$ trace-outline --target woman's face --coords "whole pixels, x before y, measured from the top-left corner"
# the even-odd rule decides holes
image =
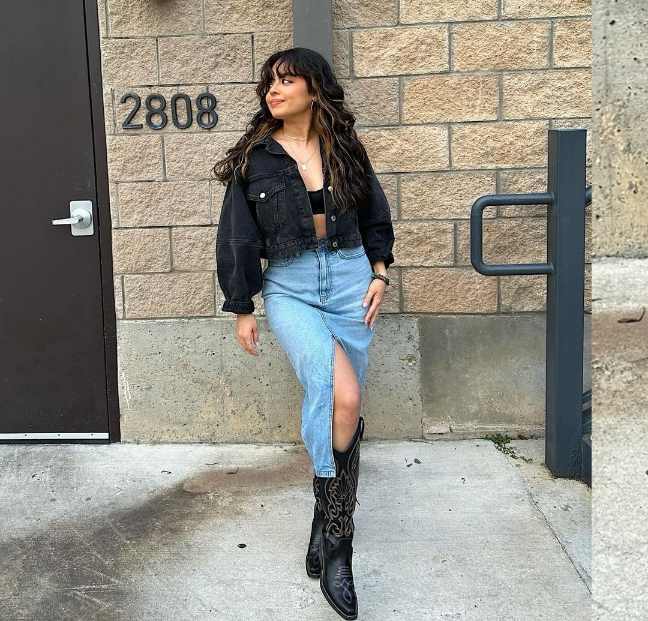
[[[267,105],[273,117],[282,119],[303,113],[310,108],[313,96],[309,94],[306,81],[303,77],[297,76],[287,75],[282,78],[276,75],[276,64],[273,68],[273,81],[265,97]]]

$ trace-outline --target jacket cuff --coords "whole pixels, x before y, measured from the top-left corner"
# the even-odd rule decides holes
[[[394,257],[391,251],[386,255],[383,253],[377,253],[367,252],[367,256],[373,270],[373,264],[378,261],[383,261],[386,269],[394,262]]]
[[[254,303],[251,301],[241,301],[225,300],[222,306],[221,310],[227,312],[231,312],[239,314],[248,314],[253,313],[254,309]]]

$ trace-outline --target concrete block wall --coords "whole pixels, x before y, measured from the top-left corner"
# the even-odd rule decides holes
[[[595,190],[593,194],[593,211],[596,223],[592,244],[594,257],[612,256],[634,258],[648,257],[648,212],[646,208],[648,189],[648,137],[643,129],[646,122],[646,100],[648,93],[648,47],[645,42],[648,29],[648,6],[644,0],[627,0],[620,2],[602,0],[597,3],[593,18],[595,49],[593,58],[594,148],[596,155],[594,166]]]
[[[376,360],[367,407],[379,408],[396,381],[408,387],[411,410],[397,425],[384,407],[383,437],[421,434],[426,425],[451,419],[434,408],[446,398],[421,384],[443,360],[429,358],[421,343],[430,341],[419,321],[456,319],[516,321],[518,315],[527,315],[529,329],[518,343],[521,349],[537,343],[537,325],[544,319],[545,276],[485,277],[474,272],[469,259],[469,217],[471,202],[485,193],[543,191],[546,187],[547,129],[554,127],[591,127],[591,8],[589,0],[517,0],[334,0],[334,68],[358,121],[357,128],[391,204],[396,238],[390,285],[377,327],[386,348],[410,344],[416,350],[393,361],[398,370]],[[210,166],[239,138],[257,105],[254,89],[260,65],[271,52],[292,46],[292,2],[285,0],[98,0],[101,19],[101,42],[111,198],[115,286],[119,331],[121,425],[126,439],[236,439],[299,438],[295,399],[286,420],[277,412],[273,425],[264,421],[263,397],[224,385],[221,365],[195,377],[201,389],[188,391],[176,358],[170,354],[156,379],[177,388],[167,427],[155,427],[156,401],[163,395],[132,380],[158,364],[151,357],[158,343],[161,354],[191,325],[214,343],[217,360],[239,359],[256,373],[259,365],[233,343],[233,315],[220,310],[223,300],[215,275],[215,237],[224,187],[210,178]],[[492,262],[540,262],[546,260],[545,206],[488,208],[485,213],[485,260]],[[146,127],[144,99],[150,94],[187,94],[193,100],[204,91],[217,96],[218,124],[212,129],[177,129],[170,121],[161,131]],[[487,412],[480,415],[484,425],[539,426],[542,414],[542,354],[537,348],[538,367],[519,389],[533,395],[520,413],[506,413],[507,404],[495,405],[501,388],[493,388]],[[127,93],[139,94],[143,105],[131,122],[144,124],[140,130],[121,128],[134,103]],[[455,409],[459,418],[470,396],[456,394]],[[272,381],[283,381],[293,373],[285,364]],[[184,419],[199,411],[203,431]],[[264,321],[263,299],[255,297],[257,317]],[[470,356],[458,375],[474,373]],[[592,299],[588,264],[585,305]],[[245,419],[235,417],[236,409],[252,413]],[[227,391],[227,397],[214,398],[213,391]],[[452,322],[454,338],[463,338]],[[266,330],[268,346],[277,346]],[[491,338],[499,329],[484,328]],[[469,427],[475,414],[460,423]]]
[[[373,3],[375,10],[359,19],[346,3],[339,3],[337,27],[348,28],[351,82],[348,86],[351,101],[363,101],[359,116],[365,128],[360,132],[378,171],[396,196],[395,241],[393,273],[400,275],[400,306],[393,312],[430,313],[497,313],[543,311],[547,280],[541,276],[484,277],[475,272],[469,261],[469,217],[471,202],[485,193],[543,191],[546,187],[547,129],[557,127],[590,127],[591,108],[591,58],[590,3],[581,1],[569,2],[429,2],[406,0]],[[546,208],[502,207],[485,210],[485,260],[492,262],[540,262],[546,260]],[[588,265],[586,293],[588,307],[591,299],[590,269]]]

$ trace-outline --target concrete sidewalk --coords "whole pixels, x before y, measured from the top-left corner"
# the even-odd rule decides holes
[[[629,259],[608,257],[595,259],[592,264],[593,300],[592,374],[593,390],[593,485],[596,493],[593,513],[594,533],[593,557],[596,574],[593,607],[595,621],[642,620],[648,619],[648,594],[645,587],[648,576],[646,557],[648,537],[648,522],[645,518],[646,486],[648,467],[648,324],[648,259]]]
[[[2,524],[0,555],[0,605],[3,620],[113,619],[126,620],[340,620],[324,599],[317,580],[308,578],[303,567],[313,508],[310,461],[302,445],[115,444],[111,445],[0,445]],[[543,440],[516,441],[508,445],[534,461],[527,463],[503,454],[488,440],[437,441],[363,441],[353,564],[360,620],[521,619],[590,619],[589,488],[577,481],[553,480],[541,464]]]

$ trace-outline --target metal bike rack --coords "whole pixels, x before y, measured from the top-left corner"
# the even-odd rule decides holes
[[[485,195],[477,199],[472,206],[470,221],[470,249],[472,266],[481,274],[494,276],[547,274],[546,333],[546,379],[545,462],[554,476],[571,478],[584,476],[583,466],[587,467],[587,446],[591,450],[591,444],[583,442],[583,408],[586,400],[583,391],[584,273],[585,259],[585,206],[591,202],[591,186],[586,188],[586,129],[552,129],[548,131],[548,189],[542,193]],[[526,264],[486,264],[483,260],[483,211],[486,207],[501,205],[532,205],[547,204],[547,262]]]

